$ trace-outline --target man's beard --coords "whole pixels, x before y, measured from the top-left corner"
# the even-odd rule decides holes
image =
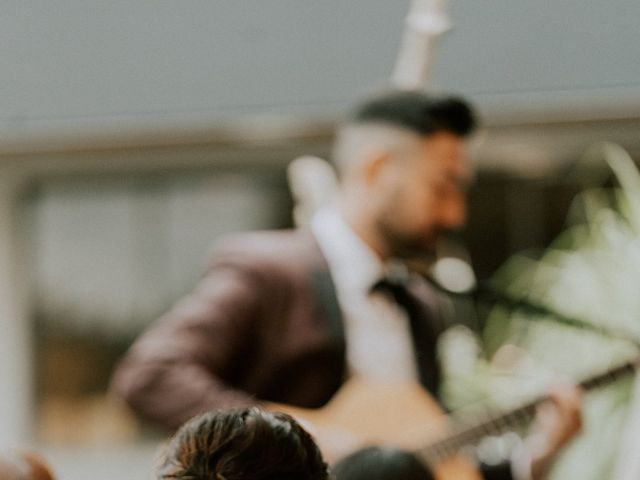
[[[428,234],[412,234],[401,232],[390,222],[379,219],[377,223],[377,228],[379,236],[384,243],[387,250],[392,257],[402,260],[415,260],[424,261],[430,263],[435,260],[437,242],[440,236],[439,232],[435,231]]]

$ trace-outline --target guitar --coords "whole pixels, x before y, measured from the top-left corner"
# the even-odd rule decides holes
[[[459,453],[466,448],[475,447],[484,437],[500,435],[513,430],[532,420],[540,403],[547,400],[548,396],[541,396],[508,411],[488,416],[480,420],[454,420],[444,413],[436,401],[421,386],[405,384],[382,384],[355,378],[348,381],[326,406],[317,410],[302,410],[292,413],[323,428],[355,432],[367,443],[373,445],[390,444],[410,451],[429,468],[435,480],[481,480],[480,474],[474,463],[466,456]],[[626,375],[633,373],[640,363],[640,357],[620,364],[582,380],[578,385],[585,391],[606,385]]]

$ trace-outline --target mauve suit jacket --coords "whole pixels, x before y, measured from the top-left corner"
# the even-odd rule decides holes
[[[340,387],[346,377],[345,342],[342,317],[327,264],[312,234],[303,230],[242,233],[226,238],[219,246],[207,272],[195,290],[165,315],[136,341],[118,367],[113,380],[113,387],[141,416],[174,429],[194,415],[215,408],[252,404],[260,400],[280,402],[305,407],[323,406]],[[419,284],[411,289],[421,321],[412,326],[418,368],[424,385],[434,394],[439,381],[439,371],[435,356],[435,343],[441,329],[432,308],[434,297],[426,285]]]

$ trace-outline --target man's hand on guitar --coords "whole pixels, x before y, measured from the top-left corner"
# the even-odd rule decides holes
[[[577,387],[568,385],[558,385],[549,391],[549,400],[541,404],[536,415],[531,436],[527,440],[531,462],[530,466],[531,478],[535,480],[544,478],[555,457],[579,431],[582,423],[581,418],[582,390]]]

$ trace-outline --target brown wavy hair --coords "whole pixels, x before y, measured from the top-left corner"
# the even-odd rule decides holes
[[[327,466],[313,438],[289,415],[264,411],[256,407],[251,408],[211,412],[196,417],[184,424],[175,434],[168,445],[157,470],[157,479],[163,480],[325,480],[329,478]]]

